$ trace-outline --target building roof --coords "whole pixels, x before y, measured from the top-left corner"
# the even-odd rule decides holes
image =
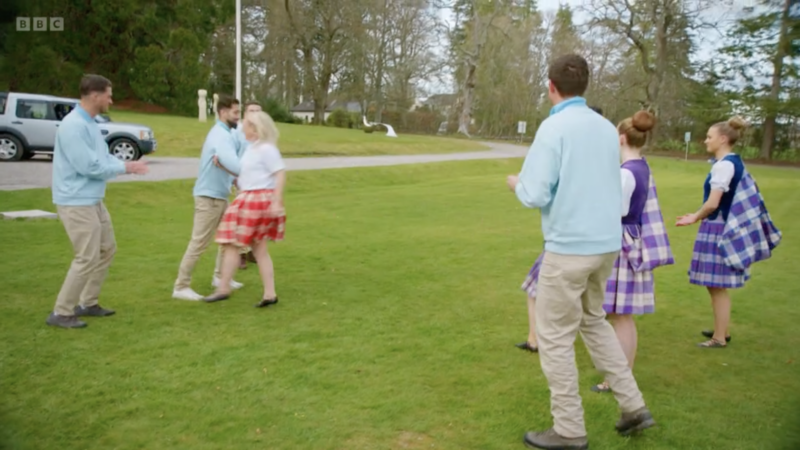
[[[360,113],[362,111],[360,103],[356,101],[349,101],[347,102],[343,101],[335,100],[329,104],[325,110],[325,112],[331,112],[337,109],[342,109],[348,112]],[[291,107],[291,112],[314,112],[315,102],[313,101],[308,101],[302,102],[292,108]]]

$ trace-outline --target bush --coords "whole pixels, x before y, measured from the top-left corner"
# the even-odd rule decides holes
[[[260,102],[262,105],[262,109],[270,115],[275,122],[294,124],[299,124],[303,123],[303,120],[293,115],[286,106],[276,99],[272,98],[267,98]]]
[[[352,127],[350,115],[346,111],[342,109],[335,109],[329,116],[326,122],[327,125],[336,127],[341,128],[350,128]]]

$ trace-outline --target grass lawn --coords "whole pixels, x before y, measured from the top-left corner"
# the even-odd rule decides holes
[[[387,138],[383,132],[368,134],[363,131],[320,126],[285,124],[278,124],[281,135],[279,145],[282,153],[286,156],[296,157],[311,156],[349,156],[394,155],[448,153],[486,150],[486,147],[478,143],[460,139],[413,135],[398,133],[398,138]],[[147,125],[153,129],[158,145],[157,151],[152,156],[191,157],[199,157],[205,137],[214,123],[214,119],[210,117],[208,122],[202,123],[195,119],[177,116],[139,113],[112,110],[110,114],[113,121],[137,123]]]
[[[520,449],[525,430],[550,427],[549,394],[537,357],[514,348],[527,334],[525,300],[519,286],[541,248],[538,213],[523,209],[505,187],[505,175],[519,170],[520,159],[290,173],[287,197],[287,241],[273,246],[281,304],[263,311],[252,308],[261,294],[255,265],[236,276],[247,285],[229,301],[211,305],[170,299],[178,264],[189,238],[192,218],[191,182],[109,184],[107,203],[114,221],[119,249],[101,301],[119,312],[113,318],[95,319],[83,330],[51,329],[44,324],[73,254],[62,227],[57,221],[0,221],[1,274],[4,295],[0,307],[0,448],[19,449],[465,449]],[[712,317],[706,292],[688,284],[686,275],[695,229],[669,229],[678,265],[657,270],[658,313],[639,319],[640,350],[634,373],[660,426],[635,439],[618,438],[612,427],[619,415],[613,397],[589,392],[591,384],[601,381],[581,344],[577,355],[591,448],[659,450],[694,449],[797,449],[800,444],[800,338],[798,334],[800,286],[795,258],[800,250],[800,208],[798,171],[752,167],[785,240],[773,258],[756,266],[749,286],[734,294],[733,341],[728,350],[695,349]],[[707,165],[659,159],[653,163],[665,215],[669,219],[698,208]],[[4,193],[0,198],[0,209],[53,209],[47,189]],[[208,294],[214,252],[208,252],[196,269],[195,290]]]

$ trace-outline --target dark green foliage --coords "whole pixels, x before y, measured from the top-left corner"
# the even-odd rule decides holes
[[[231,0],[214,0],[207,2],[196,0],[96,0],[91,2],[75,0],[16,0],[1,2],[0,15],[7,19],[6,10],[12,13],[12,22],[0,23],[0,86],[16,91],[78,97],[77,86],[83,73],[96,73],[108,77],[114,84],[114,96],[117,100],[132,98],[165,107],[178,114],[195,114],[197,107],[197,89],[208,88],[211,68],[202,60],[216,29],[233,19],[234,5]],[[39,17],[64,17],[64,31],[15,32],[14,16]]]
[[[276,123],[302,124],[302,120],[292,114],[286,106],[276,99],[272,98],[266,98],[259,101],[262,106],[262,109],[270,115]]]
[[[336,127],[341,128],[352,128],[352,120],[350,115],[345,110],[341,109],[335,109],[329,116],[326,122],[327,125]]]

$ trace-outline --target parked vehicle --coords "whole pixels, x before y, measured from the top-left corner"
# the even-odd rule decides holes
[[[0,161],[18,161],[32,158],[36,154],[53,154],[56,132],[60,122],[80,101],[73,99],[44,95],[9,92],[0,92]],[[98,115],[95,119],[109,147],[109,152],[123,161],[139,160],[143,155],[156,152],[157,144],[152,129],[144,125],[131,123],[113,122],[108,116]]]

